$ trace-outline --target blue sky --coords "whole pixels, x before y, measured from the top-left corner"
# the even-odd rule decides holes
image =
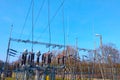
[[[82,48],[94,49],[94,43],[95,41],[98,48],[99,44],[99,38],[96,38],[95,35],[97,33],[101,34],[103,38],[103,42],[104,44],[108,43],[112,43],[116,44],[117,47],[120,48],[119,33],[120,35],[120,21],[120,4],[119,6],[120,0],[65,0],[64,7],[64,19],[66,34],[66,44],[73,45],[75,45],[75,40],[77,36],[78,40],[78,46]],[[6,53],[11,24],[13,24],[13,30],[12,37],[15,38],[27,39],[31,39],[31,14],[31,10],[28,18],[22,35],[20,38],[22,28],[25,21],[25,18],[29,8],[31,0],[0,0],[0,32],[1,36],[0,41],[0,59],[5,60]],[[46,27],[48,21],[47,12],[47,0],[45,0],[45,2],[40,14],[38,18],[38,20],[34,26],[34,40],[40,41],[43,42],[48,42],[49,40],[48,32],[48,28],[44,31]],[[61,8],[51,24],[51,31],[52,43],[63,44],[64,40],[63,35],[63,29],[62,16],[63,18],[62,12],[62,8]],[[60,5],[62,1],[63,0],[50,0],[50,20]],[[11,44],[11,48],[13,48],[21,52],[25,48],[26,48],[31,51],[31,44],[27,44],[12,42]],[[33,0],[35,1],[34,10],[34,22],[36,18],[39,11],[39,9],[42,4],[43,0]],[[44,46],[34,45],[34,51],[41,50],[41,52],[45,52],[49,49]]]

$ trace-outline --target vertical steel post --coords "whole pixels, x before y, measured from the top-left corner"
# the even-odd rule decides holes
[[[4,65],[4,77],[6,77],[6,74],[5,76],[8,66],[7,68],[8,64],[7,66],[8,62],[9,50],[11,42],[11,37],[13,26],[14,25],[11,25],[11,29],[9,38],[7,51],[5,64]]]

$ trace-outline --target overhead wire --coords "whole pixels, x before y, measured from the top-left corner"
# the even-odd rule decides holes
[[[42,3],[42,4],[39,9],[37,16],[34,23],[34,28],[39,18],[41,12],[45,3],[45,0],[43,0]],[[30,32],[27,39],[29,40],[30,36],[32,32]]]
[[[51,24],[58,13],[62,7],[65,1],[66,0],[62,1],[60,5],[53,16],[52,17],[50,21],[50,25]],[[48,23],[44,29],[43,28],[42,34],[46,31],[49,26],[49,25]],[[41,34],[37,39],[38,41],[41,37]]]
[[[67,49],[65,52],[65,45],[66,47],[65,38],[65,28],[64,15],[64,5],[63,3],[62,14],[62,19],[63,27],[63,31],[64,37],[63,35],[64,41],[64,47],[65,55],[64,53],[63,57],[67,55],[66,54]],[[63,80],[65,79],[65,70],[64,68],[64,73]],[[64,3],[64,0],[63,1]]]
[[[31,8],[32,2],[32,0],[31,1],[31,2],[26,16],[25,19],[22,29],[20,34],[19,38],[20,40],[23,34],[24,29],[28,18]]]
[[[33,53],[33,47],[34,35],[34,0],[32,0],[32,46],[31,47]]]
[[[50,0],[48,0],[48,21],[49,33],[49,44],[51,44],[51,32],[50,19]],[[49,46],[49,50],[50,52],[50,48]]]
[[[64,15],[64,6],[63,4],[62,13],[62,20],[63,26],[63,30],[64,38],[63,36],[64,42],[64,46],[66,45],[65,40],[66,39],[65,36],[65,28]],[[65,51],[65,47],[64,48]],[[63,1],[64,1],[65,0],[63,0]]]
[[[38,12],[37,16],[35,20],[35,24],[34,24],[35,26],[37,22],[41,12],[45,2],[45,0],[43,0],[42,3],[42,4]]]

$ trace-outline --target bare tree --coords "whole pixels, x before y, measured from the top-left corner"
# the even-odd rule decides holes
[[[114,44],[110,43],[110,44],[103,45],[103,50],[102,48],[104,55],[104,59],[106,63],[109,63],[111,57],[111,61],[114,63],[117,63],[118,61],[119,55],[119,51]]]

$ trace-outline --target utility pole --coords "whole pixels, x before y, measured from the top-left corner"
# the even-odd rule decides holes
[[[75,73],[74,71],[75,75],[75,80],[76,80],[76,77],[77,73],[76,75],[77,68],[77,64],[78,52],[78,38],[76,36],[76,50],[77,52],[75,54],[75,64],[74,69]]]
[[[104,72],[105,74],[104,67],[104,55],[103,50],[102,39],[102,35],[98,34],[95,35],[99,37],[100,37],[100,47],[102,55],[102,60],[101,58],[103,66],[102,64],[101,66],[101,70],[100,68],[102,76],[103,80],[105,80],[104,77]],[[99,65],[100,67],[100,64]]]
[[[4,65],[4,75],[6,78],[6,74],[5,76],[7,69],[8,71],[7,67],[8,69],[7,65],[8,67],[8,60],[9,54],[9,50],[11,42],[11,37],[13,26],[12,24],[11,27],[10,34],[9,38],[7,51],[5,64]]]

